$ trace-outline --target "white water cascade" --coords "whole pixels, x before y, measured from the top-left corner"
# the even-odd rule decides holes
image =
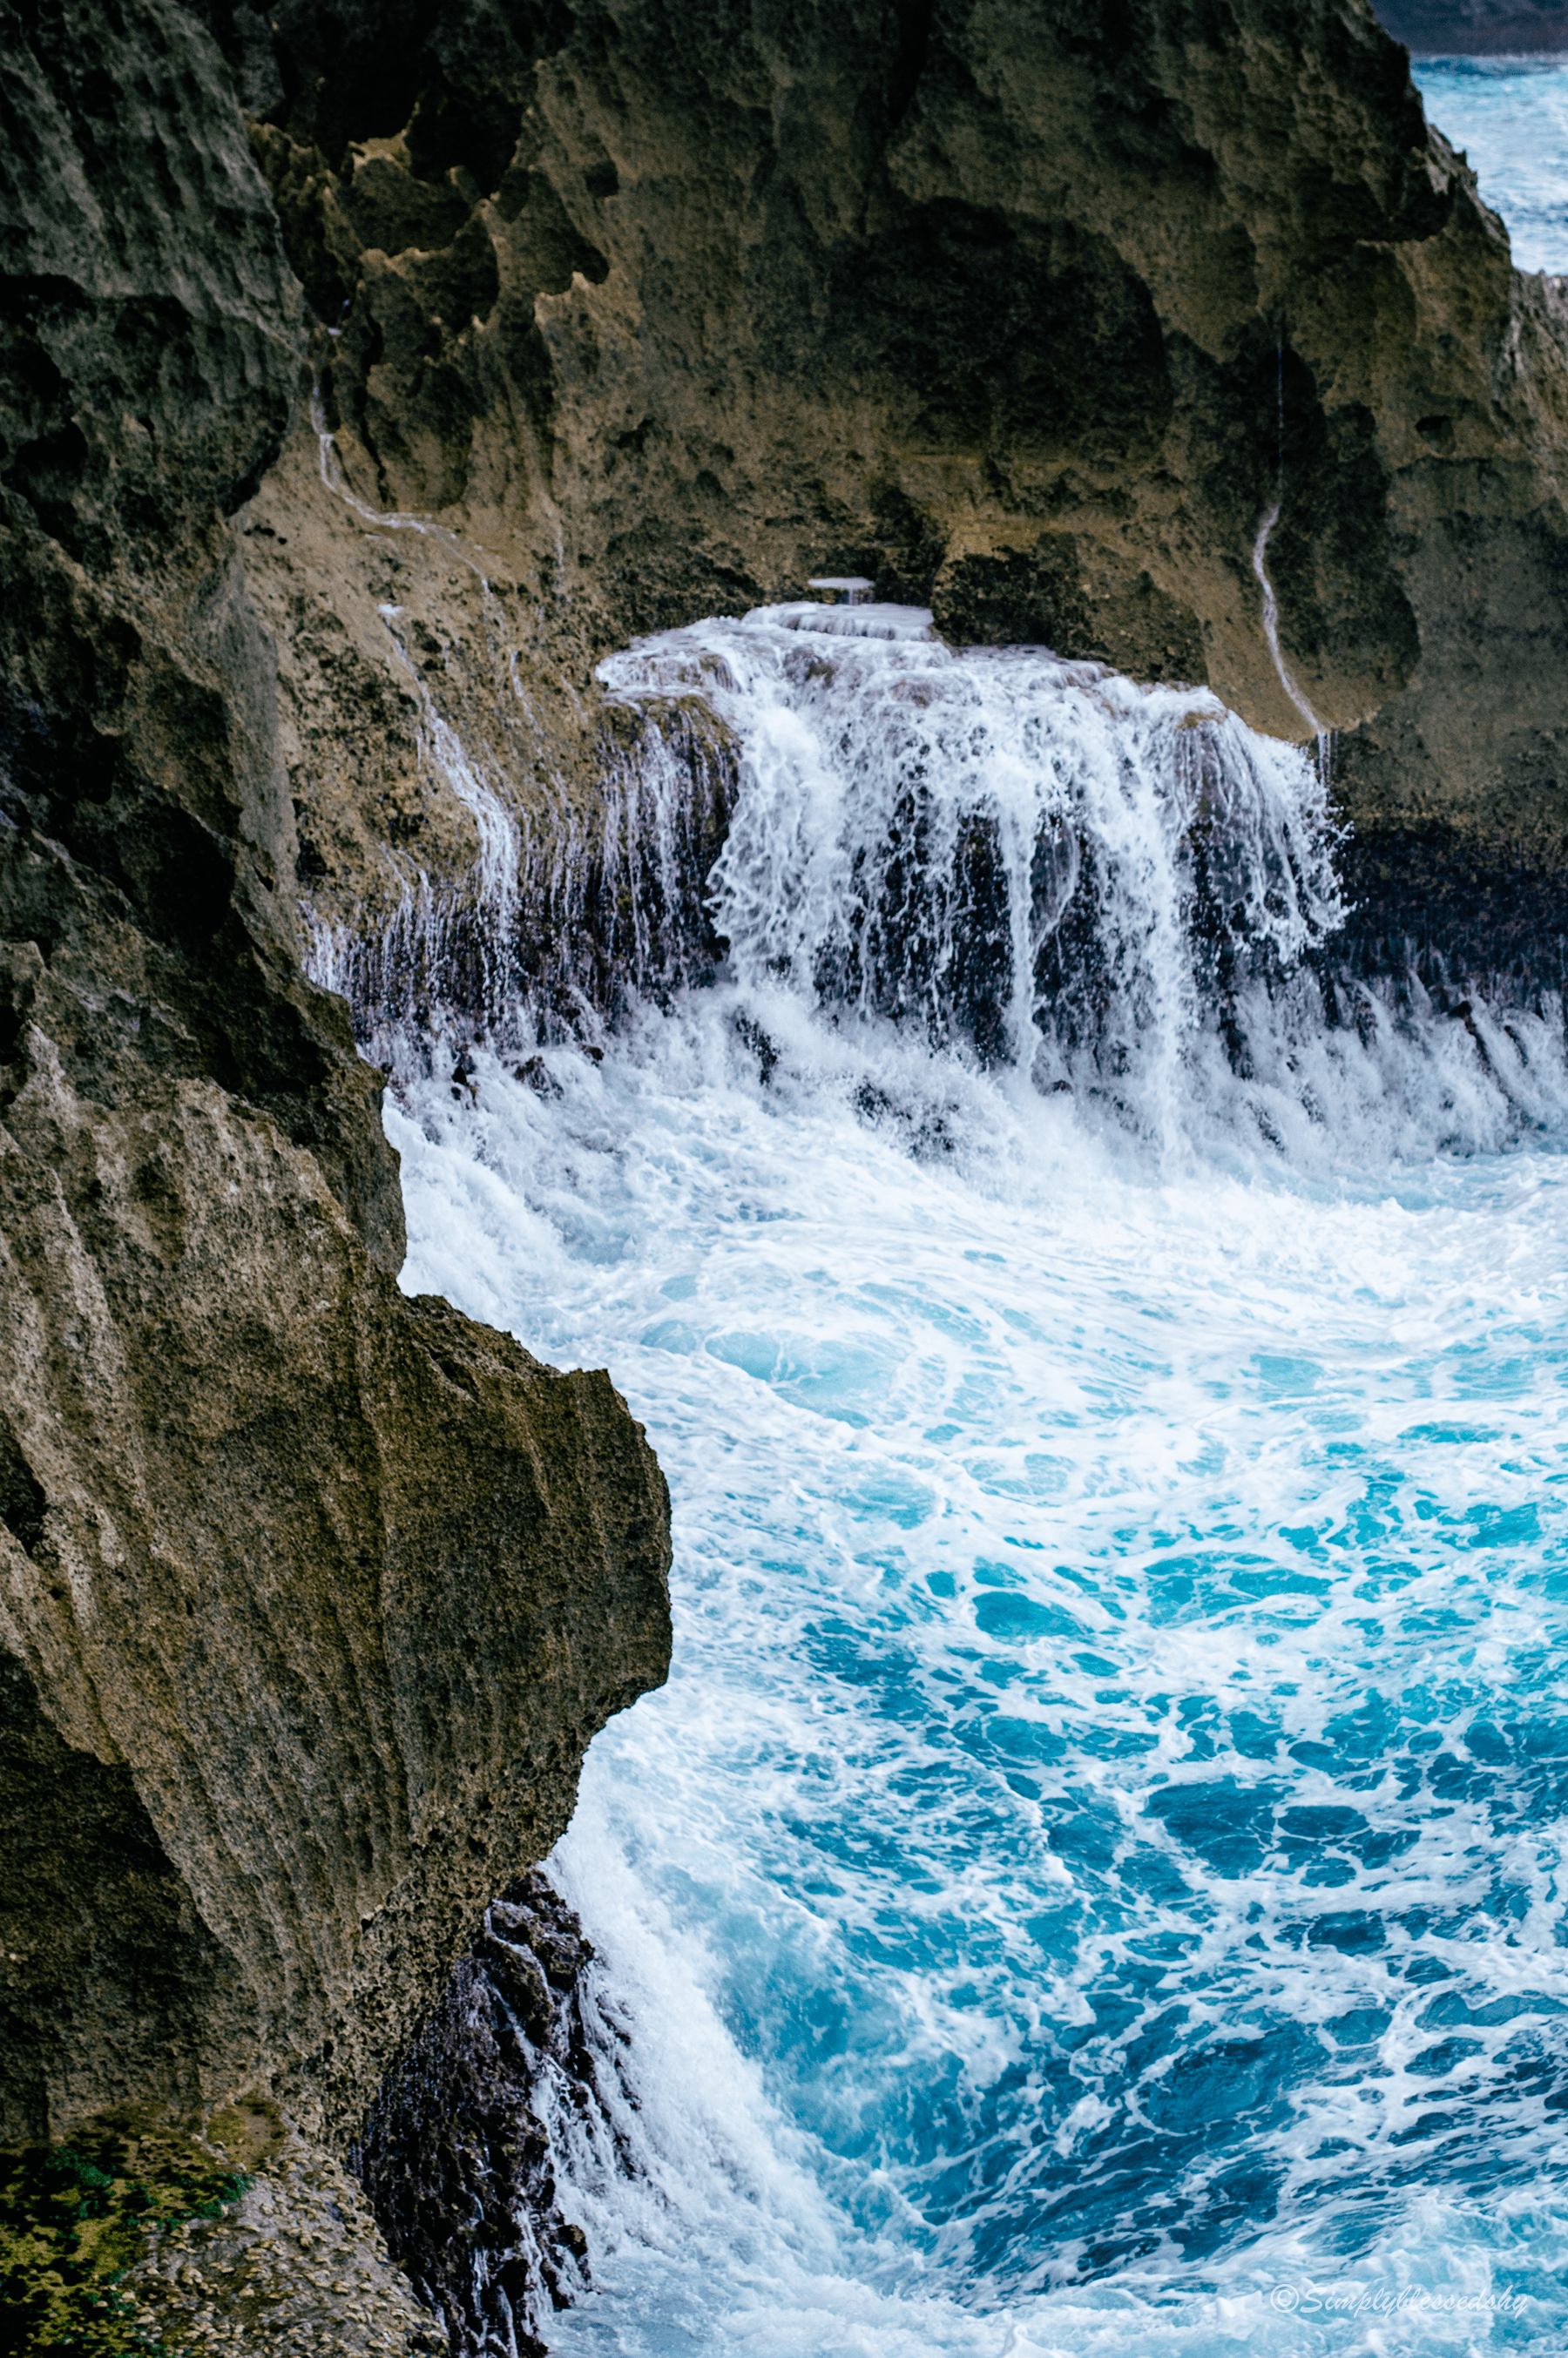
[[[950,652],[914,625],[881,638],[795,608],[665,634],[604,666],[609,693],[635,707],[700,694],[740,741],[741,792],[709,889],[729,963],[712,986],[643,1003],[582,1048],[546,1035],[524,1076],[478,1044],[465,1087],[411,1078],[387,1120],[403,1159],[413,1290],[437,1290],[556,1361],[609,1364],[670,1476],[676,1529],[674,1673],[595,1742],[576,1822],[549,1866],[599,1948],[605,2135],[561,2091],[551,2125],[559,2201],[587,2230],[595,2289],[548,2327],[553,2348],[645,2358],[1340,2358],[1561,2349],[1568,2231],[1568,1665],[1558,1627],[1567,1552],[1563,1023],[1551,1002],[1448,1021],[1415,986],[1388,992],[1336,974],[1335,838],[1316,767],[1190,691],[1144,687],[1033,650]]]
[[[1267,567],[1268,543],[1280,518],[1281,503],[1277,500],[1263,519],[1253,544],[1252,567],[1260,590],[1262,623],[1274,669],[1286,696],[1313,732],[1321,748],[1328,733],[1303,693],[1285,663],[1280,641],[1278,601]]]
[[[660,635],[600,666],[610,694],[642,704],[696,690],[709,699],[742,745],[742,791],[708,893],[741,992],[818,1010],[838,1032],[857,1022],[1013,1075],[1169,1154],[1264,1143],[1300,1168],[1371,1167],[1457,1144],[1494,1145],[1555,1116],[1564,1083],[1561,1010],[1476,1011],[1468,1032],[1434,1014],[1418,983],[1395,995],[1335,976],[1332,941],[1343,916],[1324,763],[1249,730],[1206,691],[1136,685],[1094,664],[1064,662],[1037,648],[951,650],[934,636],[923,610],[795,605]]]

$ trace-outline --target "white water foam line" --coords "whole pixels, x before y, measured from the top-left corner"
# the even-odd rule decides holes
[[[1314,733],[1318,750],[1318,767],[1324,783],[1326,786],[1332,752],[1332,733],[1314,712],[1284,662],[1280,642],[1278,601],[1266,566],[1267,545],[1281,512],[1281,503],[1277,501],[1262,521],[1253,545],[1252,567],[1260,589],[1263,628],[1276,674],[1286,695]]]

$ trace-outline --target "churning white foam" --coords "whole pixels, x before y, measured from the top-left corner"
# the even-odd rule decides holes
[[[938,641],[857,635],[869,609],[801,606],[707,623],[644,641],[600,667],[610,694],[652,708],[672,694],[701,694],[734,729],[741,746],[741,795],[709,888],[739,983],[846,1023],[881,1025],[886,1054],[897,1040],[945,1045],[1074,1099],[1082,1120],[1138,1139],[1162,1161],[1249,1161],[1260,1144],[1298,1172],[1337,1177],[1552,1130],[1568,1099],[1561,1001],[1497,1011],[1465,997],[1457,1022],[1412,972],[1394,983],[1348,979],[1335,968],[1334,939],[1345,918],[1324,766],[1299,747],[1259,737],[1204,690],[1142,685],[1030,648],[951,650]]]
[[[412,1288],[434,1289],[557,1361],[607,1363],[656,1446],[675,1499],[673,1677],[597,1740],[556,1872],[601,1952],[606,2099],[636,2174],[562,2106],[554,2126],[564,2205],[589,2228],[598,2291],[555,2329],[562,2349],[794,2358],[1533,2351],[1560,2347],[1568,2104],[1568,1662],[1558,1629],[1567,1560],[1560,1038],[1548,1013],[1465,1031],[1408,1000],[1332,1027],[1303,955],[1332,931],[1332,846],[1312,764],[1249,737],[1203,695],[1135,687],[1034,654],[959,658],[919,640],[833,638],[766,622],[671,634],[608,667],[626,696],[702,685],[743,740],[742,800],[714,885],[732,945],[732,975],[595,1045],[546,1047],[519,1076],[477,1047],[459,1082],[409,1083],[387,1126],[404,1158]]]
[[[590,2169],[568,2200],[589,2227],[601,2290],[557,2338],[624,2351],[1336,2351],[1476,2347],[1476,2315],[1509,2323],[1508,2347],[1550,2347],[1563,2050],[1562,1713],[1562,1166],[1545,1154],[1436,1171],[1400,1196],[1304,1195],[1284,1177],[1140,1175],[1066,1107],[948,1073],[949,1151],[922,1160],[895,1122],[857,1109],[863,1066],[839,1042],[766,1084],[722,991],[611,1046],[601,1065],[551,1051],[548,1098],[481,1059],[473,1103],[430,1088],[393,1117],[416,1241],[406,1283],[435,1287],[557,1359],[608,1361],[662,1456],[676,1500],[676,1673],[598,1740],[558,1868],[632,2016],[641,2187]],[[1346,2320],[1343,2286],[1422,2304]]]

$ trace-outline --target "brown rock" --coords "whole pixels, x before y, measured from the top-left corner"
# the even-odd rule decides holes
[[[278,2095],[308,2131],[342,2139],[490,1896],[564,1827],[589,1736],[667,1663],[667,1500],[648,1448],[604,1375],[556,1376],[508,1339],[395,1290],[404,1241],[395,1163],[378,1125],[380,1077],[355,1056],[345,1009],[301,975],[292,896],[297,844],[276,737],[274,656],[240,580],[225,513],[243,504],[286,435],[299,374],[296,296],[216,49],[171,0],[136,0],[112,21],[70,1],[6,20],[7,338],[0,384],[0,636],[5,687],[0,839],[0,2136],[42,2137],[126,2104],[200,2117],[231,2097]]]
[[[390,2352],[397,2358],[431,2358],[447,2347],[447,2337],[412,2295],[403,2276],[390,2262],[359,2186],[344,2169],[290,2133],[254,2164],[254,2183],[222,2216],[151,2231],[146,2255],[121,2281],[121,2297],[135,2302],[140,2330],[195,2358],[224,2349],[287,2356],[319,2348],[340,2358]]]
[[[1557,283],[1519,276],[1466,168],[1426,124],[1402,55],[1361,0],[1249,0],[1218,12],[1182,0],[1086,9],[1059,0],[900,0],[896,6],[591,9],[567,5],[501,23],[462,0],[435,11],[408,0],[287,0],[271,17],[275,90],[252,128],[293,259],[332,336],[314,344],[347,487],[363,511],[436,516],[474,565],[503,579],[493,644],[536,706],[544,769],[514,789],[523,810],[593,811],[600,788],[568,750],[590,658],[638,633],[792,592],[822,569],[871,574],[884,595],[927,600],[956,638],[1039,641],[1142,675],[1207,681],[1258,727],[1307,734],[1268,653],[1251,554],[1265,516],[1286,664],[1315,715],[1342,732],[1337,792],[1364,831],[1411,830],[1450,877],[1492,845],[1550,872],[1560,859],[1568,644],[1560,460],[1568,428],[1568,302]],[[466,742],[496,710],[468,579],[440,584],[440,545],[357,525],[310,583],[281,580],[281,545],[316,503],[300,465],[268,482],[246,561],[310,726],[291,741],[291,789],[323,868],[306,881],[325,918],[384,898],[360,838],[382,827],[349,778],[361,709],[304,650],[392,571],[442,648],[432,679]],[[419,752],[388,647],[350,621],[366,679],[376,676],[395,817],[432,877],[451,881],[463,822]]]
[[[582,1750],[609,1713],[662,1677],[667,1644],[665,1499],[655,1465],[605,1376],[558,1376],[432,1299],[410,1303],[372,1266],[309,1156],[209,1081],[156,1081],[99,1061],[93,1102],[64,1081],[54,1040],[88,1012],[39,990],[0,1141],[0,1275],[11,1338],[3,1412],[14,1496],[30,1485],[0,1545],[19,1747],[6,1815],[33,1885],[8,1993],[5,2075],[11,2136],[57,2132],[103,2102],[153,2096],[206,2104],[251,2087],[283,2095],[306,2125],[341,2134],[355,2121],[390,2052],[492,1890],[565,1829]],[[72,1833],[55,1793],[60,1775],[81,1785],[86,1821]],[[31,1672],[36,1721],[26,1722],[20,1664]],[[157,2009],[139,1988],[138,1957],[151,1966]]]
[[[10,2135],[39,2135],[126,2102],[201,2114],[225,2096],[276,2091],[308,2128],[342,2139],[490,1896],[560,1830],[592,1728],[665,1670],[664,1487],[607,1377],[559,1377],[439,1305],[403,1301],[397,1176],[343,1007],[302,975],[371,917],[394,949],[436,911],[459,995],[481,1011],[517,976],[568,994],[581,978],[550,945],[580,925],[596,1001],[611,1005],[633,950],[676,980],[718,951],[692,909],[733,787],[733,754],[688,680],[639,720],[596,699],[592,660],[633,633],[795,590],[811,572],[868,573],[966,638],[1043,640],[1137,673],[1205,678],[1261,727],[1303,729],[1265,646],[1252,549],[1266,514],[1286,661],[1317,714],[1345,730],[1339,777],[1389,896],[1366,921],[1391,943],[1418,906],[1458,926],[1528,872],[1546,924],[1561,903],[1568,306],[1559,284],[1525,279],[1362,0],[918,0],[542,7],[499,17],[468,0],[283,0],[270,16],[210,0],[211,34],[174,0],[0,7],[0,202],[6,222],[0,357],[0,1843],[6,1916],[0,2082]],[[542,881],[498,968],[475,907],[494,812]],[[636,783],[656,752],[683,779],[672,869],[644,889]],[[397,1011],[389,949],[361,1011]],[[341,483],[305,408],[313,364]]]

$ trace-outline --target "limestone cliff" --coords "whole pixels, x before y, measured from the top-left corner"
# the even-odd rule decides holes
[[[597,827],[607,775],[589,672],[595,654],[639,632],[793,591],[816,569],[862,569],[967,640],[1036,639],[1142,674],[1204,679],[1260,727],[1305,731],[1267,648],[1252,554],[1265,518],[1286,664],[1310,710],[1342,733],[1338,790],[1396,898],[1412,839],[1460,936],[1487,896],[1561,867],[1568,636],[1561,458],[1568,427],[1568,303],[1557,283],[1520,277],[1468,171],[1425,123],[1402,56],[1362,0],[853,0],[832,8],[762,0],[743,13],[661,0],[564,0],[497,11],[475,0],[288,0],[266,14],[208,0],[308,306],[330,452],[304,427],[243,519],[247,579],[279,643],[285,743],[308,903],[327,931],[455,890],[479,848],[473,812],[433,751],[432,715],[450,726],[528,835]],[[495,741],[506,711],[523,717],[526,755]]]
[[[366,1022],[432,1012],[443,994],[483,1022],[521,981],[570,1008],[613,1006],[627,970],[676,982],[713,959],[699,888],[726,821],[734,753],[699,700],[677,695],[634,721],[596,695],[593,659],[636,633],[794,590],[815,570],[865,570],[962,639],[1040,639],[1140,674],[1206,679],[1261,727],[1305,729],[1266,645],[1254,556],[1265,521],[1286,664],[1305,703],[1343,732],[1338,778],[1364,850],[1360,956],[1398,965],[1420,934],[1539,980],[1565,919],[1562,750],[1568,725],[1568,297],[1518,273],[1468,172],[1425,124],[1400,49],[1349,0],[0,0],[0,2134],[37,2137],[114,2106],[188,2115],[243,2097],[343,2143],[487,1902],[562,1826],[583,1744],[667,1661],[667,1508],[656,1466],[606,1376],[559,1376],[438,1304],[401,1298],[398,1177],[345,1008],[303,970],[349,981]],[[638,795],[655,772],[668,783],[655,861]]]
[[[395,1288],[404,1239],[396,1166],[378,1124],[380,1077],[356,1057],[344,1007],[303,979],[293,903],[297,841],[276,735],[274,652],[246,596],[230,525],[286,440],[300,381],[299,303],[218,49],[174,0],[133,0],[116,12],[49,0],[0,28],[0,200],[6,225],[0,406],[0,625],[5,687],[0,809],[0,2140],[55,2136],[111,2107],[202,2118],[231,2099],[282,2103],[303,2127],[342,2143],[492,1895],[563,1829],[585,1744],[608,1715],[665,1672],[667,1499],[653,1456],[605,1374],[557,1375],[505,1338]]]

